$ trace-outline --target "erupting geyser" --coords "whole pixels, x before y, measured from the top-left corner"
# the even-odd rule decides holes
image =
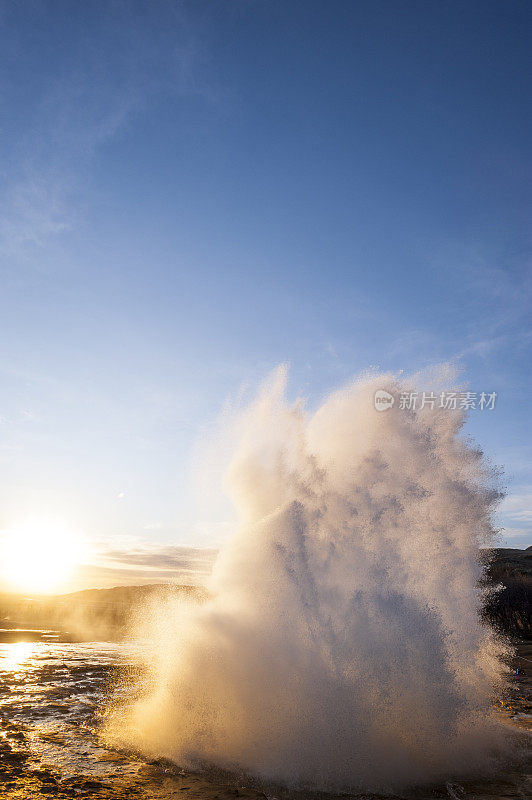
[[[220,553],[209,588],[211,598],[201,606],[176,608],[171,619],[154,620],[155,643],[148,690],[128,709],[110,718],[111,735],[153,754],[166,756],[185,766],[212,764],[299,786],[389,791],[409,784],[488,770],[501,742],[501,732],[490,711],[490,695],[501,673],[493,634],[479,621],[481,568],[478,547],[492,542],[491,510],[498,497],[491,472],[478,451],[460,434],[464,413],[436,407],[410,412],[395,405],[381,414],[374,409],[374,391],[382,389],[395,395],[412,386],[389,375],[361,379],[331,395],[312,416],[299,405],[290,408],[284,399],[285,374],[279,370],[240,421],[240,439],[228,471],[227,485],[241,516],[240,527]]]

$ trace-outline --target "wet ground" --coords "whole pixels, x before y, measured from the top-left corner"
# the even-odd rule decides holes
[[[179,798],[186,800],[228,800],[232,798],[284,798],[288,793],[273,789],[262,790],[246,785],[242,779],[190,773],[167,761],[149,761],[138,755],[116,751],[105,746],[98,734],[99,713],[109,689],[127,665],[135,662],[135,646],[125,644],[60,642],[54,632],[32,632],[26,635],[8,636],[0,646],[0,800],[32,800],[36,798],[137,798],[144,800]],[[532,800],[532,766],[529,758],[528,764],[506,769],[494,779],[467,784],[449,783],[444,786],[427,787],[410,793],[408,797],[417,800],[436,798],[488,800]],[[532,643],[518,645],[518,656],[513,664],[515,680],[505,696],[495,701],[499,713],[516,729],[532,732]],[[309,797],[308,793],[289,793],[297,800]]]

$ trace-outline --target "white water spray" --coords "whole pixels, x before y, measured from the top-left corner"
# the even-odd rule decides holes
[[[387,375],[362,379],[331,395],[312,416],[300,405],[290,408],[284,399],[285,373],[279,370],[240,421],[240,440],[228,471],[227,485],[242,520],[238,530],[220,553],[209,588],[211,598],[201,606],[176,610],[154,622],[159,638],[154,650],[148,691],[126,711],[111,719],[109,728],[115,739],[191,767],[208,763],[292,785],[384,791],[415,783],[477,773],[489,768],[501,734],[490,710],[490,694],[500,672],[490,631],[479,622],[479,546],[492,543],[491,510],[497,498],[490,472],[479,452],[458,434],[465,418],[462,412],[427,408],[413,414],[395,405],[381,414],[374,409],[374,392],[381,388],[395,395],[413,386]]]

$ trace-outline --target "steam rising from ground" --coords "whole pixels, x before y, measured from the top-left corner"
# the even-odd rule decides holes
[[[490,511],[499,494],[492,487],[492,477],[479,452],[460,436],[463,412],[425,408],[415,414],[395,407],[379,414],[373,407],[374,390],[383,389],[395,394],[411,386],[388,375],[361,379],[328,397],[315,414],[307,415],[301,404],[291,408],[284,399],[285,375],[282,369],[274,375],[240,421],[240,440],[228,471],[227,485],[242,519],[238,530],[220,553],[209,588],[212,597],[202,606],[169,607],[154,616],[152,635],[156,637],[148,690],[128,709],[111,718],[108,729],[115,739],[190,766],[207,763],[297,785],[384,790],[488,769],[501,735],[490,713],[489,697],[500,672],[491,633],[479,623],[479,545],[492,542]]]

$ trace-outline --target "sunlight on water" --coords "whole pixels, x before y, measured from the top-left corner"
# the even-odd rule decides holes
[[[0,670],[10,672],[15,670],[19,671],[24,669],[26,664],[35,653],[36,647],[35,643],[27,642],[18,642],[4,645],[0,654]]]
[[[221,798],[234,798],[236,786],[230,778],[231,792],[227,791],[215,775],[190,773],[180,765],[142,757],[140,753],[113,749],[101,737],[101,712],[109,700],[109,686],[115,685],[114,700],[131,698],[131,677],[139,661],[147,663],[153,659],[153,648],[150,643],[123,643],[17,642],[0,644],[0,799],[5,800],[28,800],[39,797],[52,797],[70,800],[75,796],[119,800],[129,796],[144,800],[170,800],[179,796],[207,800],[217,795]],[[433,800],[455,796],[479,800],[499,800],[503,797],[516,798],[532,797],[526,777],[507,768],[497,774],[498,779],[463,787],[454,782],[435,791],[402,795],[410,800]],[[526,730],[530,694],[525,672],[532,651],[525,649],[520,674],[521,683],[514,693],[500,697],[497,712],[517,730]],[[238,796],[244,800],[261,800],[265,795],[252,787],[244,788],[238,776]],[[294,793],[290,800],[328,800],[323,796],[306,793]],[[289,800],[277,787],[266,796]],[[365,800],[383,800],[377,796],[365,794]]]

